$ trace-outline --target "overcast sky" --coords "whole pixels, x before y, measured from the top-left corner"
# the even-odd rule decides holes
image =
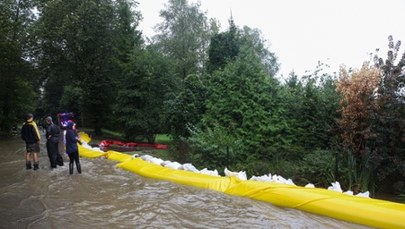
[[[330,65],[330,72],[337,71],[341,63],[347,67],[360,68],[363,62],[370,59],[370,55],[376,48],[380,48],[380,56],[385,58],[388,44],[388,36],[393,35],[395,41],[400,40],[405,43],[405,4],[405,0],[248,0],[188,0],[189,3],[201,2],[201,11],[206,11],[209,18],[215,18],[220,20],[222,31],[228,29],[228,20],[232,12],[235,23],[238,27],[247,26],[261,30],[263,36],[268,42],[270,51],[274,52],[278,58],[281,65],[280,75],[286,76],[293,70],[300,76],[307,70],[313,71],[319,61]],[[148,38],[155,34],[153,26],[163,21],[158,12],[166,7],[167,0],[139,0],[139,9],[144,17],[139,28]],[[404,51],[404,43],[400,53]]]

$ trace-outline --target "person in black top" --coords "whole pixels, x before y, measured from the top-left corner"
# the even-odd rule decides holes
[[[73,162],[75,162],[77,169],[77,170],[80,175],[81,171],[81,167],[79,159],[79,153],[77,144],[79,140],[79,138],[76,132],[76,125],[73,121],[68,121],[66,129],[66,152],[68,155],[70,160],[69,165],[69,174],[73,174]]]
[[[59,166],[63,166],[63,159],[59,152],[59,147],[60,131],[59,127],[52,122],[52,118],[49,116],[45,118],[46,128],[46,135],[47,143],[46,143],[48,155],[50,162],[51,168],[56,168],[58,164]]]
[[[32,169],[31,160],[31,152],[33,155],[34,167],[34,171],[35,170],[39,169],[39,162],[38,153],[40,152],[40,148],[39,144],[40,140],[40,136],[37,125],[36,124],[33,120],[33,116],[30,112],[26,117],[26,121],[23,126],[21,130],[21,138],[25,141],[26,145],[26,169]]]

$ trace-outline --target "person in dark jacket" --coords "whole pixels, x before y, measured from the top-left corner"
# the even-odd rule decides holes
[[[40,169],[39,168],[39,162],[38,153],[40,152],[40,148],[39,144],[40,140],[40,136],[38,128],[36,124],[33,120],[33,116],[30,112],[26,117],[26,121],[22,127],[21,132],[21,138],[25,141],[26,145],[26,169],[32,169],[31,160],[31,154],[33,154],[34,170]]]
[[[69,121],[67,122],[66,131],[66,137],[65,135],[66,141],[66,152],[68,155],[70,160],[69,163],[69,174],[73,174],[73,162],[75,162],[77,169],[77,170],[80,175],[81,171],[81,167],[79,159],[79,155],[78,146],[77,144],[79,140],[79,138],[76,132],[76,125],[73,121]]]
[[[65,165],[63,163],[63,159],[59,152],[59,147],[60,131],[59,127],[52,122],[52,118],[49,116],[45,118],[46,127],[46,135],[47,143],[46,143],[48,155],[50,162],[51,168],[56,168],[58,164],[60,166],[61,166]]]

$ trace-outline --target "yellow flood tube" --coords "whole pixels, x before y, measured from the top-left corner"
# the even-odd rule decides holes
[[[80,138],[80,140],[84,142],[89,143],[91,140],[90,136],[86,133],[84,132],[79,132],[78,134]]]
[[[145,177],[171,181],[176,183],[204,188],[222,192],[232,195],[245,197],[271,203],[278,206],[291,208],[350,222],[380,228],[405,228],[405,204],[401,204],[393,202],[349,195],[319,188],[308,188],[286,184],[282,184],[271,182],[249,181],[242,181],[234,177],[218,177],[180,170],[176,170],[153,164],[145,161],[140,158],[127,160],[117,165],[117,167],[125,169]]]
[[[293,208],[337,219],[378,228],[405,228],[405,205],[393,202],[354,196],[318,188],[308,188],[297,186],[282,184],[254,181],[244,181],[236,180],[225,192],[226,194],[241,196],[272,203],[279,206]]]
[[[187,171],[181,170],[177,170],[150,163],[145,161],[140,158],[136,158],[134,159],[125,161],[117,165],[117,167],[136,173],[142,176],[156,179],[165,180],[181,184],[195,186],[200,188],[204,188],[213,190],[223,192],[230,186],[231,180],[229,177],[213,176]]]
[[[129,160],[133,157],[132,156],[128,154],[122,153],[115,151],[107,151],[106,158],[110,160],[121,162],[123,162],[127,160]]]
[[[78,145],[79,150],[79,154],[81,157],[92,158],[96,158],[101,157],[106,155],[106,153],[105,152],[101,152],[93,150],[86,148],[79,144]]]

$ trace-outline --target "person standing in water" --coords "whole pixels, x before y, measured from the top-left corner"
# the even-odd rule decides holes
[[[49,116],[45,118],[46,126],[46,135],[47,143],[46,143],[48,155],[50,162],[51,168],[55,168],[58,166],[56,165],[63,166],[63,157],[59,154],[59,145],[60,131],[59,127],[52,122],[52,118]]]
[[[77,144],[79,140],[79,138],[76,132],[76,124],[72,121],[68,121],[66,128],[66,152],[68,155],[70,160],[69,163],[69,174],[73,174],[73,162],[75,162],[77,170],[80,175],[81,172],[81,165],[80,165],[78,148]]]
[[[40,152],[40,148],[39,144],[40,140],[40,136],[38,128],[36,124],[33,120],[33,116],[30,112],[26,117],[26,121],[23,126],[21,130],[21,138],[25,141],[26,145],[26,168],[27,170],[32,169],[31,160],[31,154],[33,154],[34,171],[39,169],[39,162],[38,153]]]

